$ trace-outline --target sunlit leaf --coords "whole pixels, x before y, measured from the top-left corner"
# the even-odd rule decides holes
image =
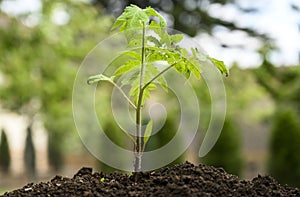
[[[145,10],[142,9],[135,5],[129,5],[131,6],[127,6],[124,11],[116,20],[116,21],[112,27],[112,30],[116,29],[117,27],[121,26],[120,31],[123,31],[134,28],[142,28],[144,23],[145,24],[148,23],[149,19],[148,15],[146,14]]]
[[[187,64],[187,69],[199,80],[201,77],[201,73],[196,62],[196,64],[194,64],[191,62]]]
[[[210,59],[215,66],[220,70],[223,75],[224,73],[226,77],[227,75],[228,77],[229,73],[227,69],[226,66],[223,61],[221,61],[211,57],[208,57],[208,59]]]
[[[183,34],[173,34],[175,35],[171,35],[170,38],[172,44],[175,44],[180,42],[180,40],[181,42],[183,38]]]
[[[156,11],[152,8],[151,7],[147,7],[145,10],[145,11],[149,17],[150,16],[158,17],[159,20],[158,23],[157,22],[156,20],[155,23],[160,24],[159,25],[160,28],[165,28],[166,26],[166,22],[163,16],[161,15]]]
[[[135,51],[126,51],[121,54],[126,55],[130,57],[134,58],[138,60],[141,60],[141,54]]]
[[[160,47],[161,45],[160,41],[155,37],[153,36],[147,36],[146,38],[148,42],[150,42],[154,44],[154,46]]]
[[[117,75],[115,76],[121,75],[132,70],[133,69],[138,68],[140,65],[141,64],[139,60],[130,60],[128,61],[122,66],[117,69],[114,74]]]

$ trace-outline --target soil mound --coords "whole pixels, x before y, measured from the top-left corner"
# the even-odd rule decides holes
[[[36,184],[30,183],[20,189],[5,193],[3,196],[93,196],[181,196],[199,196],[203,197],[210,196],[285,196],[300,196],[300,189],[278,184],[271,176],[258,176],[251,180],[241,180],[236,176],[227,173],[221,168],[216,168],[200,164],[197,166],[187,162],[173,167],[166,167],[150,172],[142,172],[138,174],[138,180],[136,183],[134,176],[130,176],[125,174],[119,173],[106,174],[97,172],[93,173],[91,168],[83,168],[76,173],[73,178],[69,178],[60,176],[56,176],[51,180],[47,182],[43,182]]]

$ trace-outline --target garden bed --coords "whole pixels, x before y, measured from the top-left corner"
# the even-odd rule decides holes
[[[83,168],[76,173],[73,178],[58,176],[47,182],[43,182],[36,184],[30,183],[20,189],[5,193],[3,196],[300,196],[300,189],[278,184],[271,176],[258,176],[251,180],[241,180],[236,176],[226,173],[223,169],[206,166],[201,164],[197,166],[187,162],[170,168],[166,167],[153,171],[139,173],[139,180],[135,182],[134,177],[126,174],[118,173],[107,174],[95,172],[93,173],[91,168]]]

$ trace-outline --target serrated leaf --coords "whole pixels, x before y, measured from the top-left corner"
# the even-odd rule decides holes
[[[121,84],[122,84],[121,87],[125,85],[129,85],[130,84],[131,86],[135,79],[139,76],[139,70],[133,70],[129,73],[128,74],[128,75],[122,79]]]
[[[124,25],[125,24],[126,26],[126,21],[119,19],[120,20],[117,19],[111,28],[111,30],[113,30],[120,26]]]
[[[113,80],[115,76],[108,77],[102,74],[97,74],[99,75],[95,75],[88,78],[87,83],[90,84],[96,83],[102,81],[107,81],[113,83]]]
[[[147,72],[151,73],[152,76],[154,76],[158,74],[160,72],[153,64],[149,63],[146,65],[146,72],[149,73]]]
[[[174,67],[179,73],[184,74],[186,73],[186,66],[184,62],[178,62]]]
[[[193,56],[193,57],[197,58],[198,57],[198,53],[195,48],[191,48],[191,49]]]
[[[135,48],[133,49],[140,48],[142,45],[142,40],[140,39],[133,39],[129,41],[127,48]]]
[[[152,8],[151,7],[147,7],[145,10],[145,11],[149,17],[149,18],[154,17],[152,18],[156,18],[156,20],[152,20],[148,26],[148,29],[150,29],[154,31],[159,37],[162,37],[166,32],[166,22],[163,16],[161,15],[156,11]]]
[[[154,44],[154,46],[160,47],[161,45],[160,41],[155,37],[150,35],[151,36],[148,36],[146,37],[147,41],[148,41]]]
[[[226,78],[229,74],[229,73],[227,69],[225,64],[224,63],[224,62],[214,58],[210,57],[208,57],[209,61],[210,59],[214,65],[220,70],[222,74],[225,74]]]
[[[126,51],[121,53],[124,55],[126,55],[130,57],[134,58],[138,60],[141,60],[141,55],[135,51]]]
[[[154,49],[147,48],[148,53],[147,51],[148,55],[149,54],[147,57],[147,61],[150,62],[162,61],[166,61],[167,59],[167,55],[164,53],[160,51],[158,51]]]
[[[147,7],[145,10],[146,14],[150,17],[151,16],[158,17],[159,21],[158,23],[155,21],[155,23],[156,23],[159,24],[160,29],[161,28],[165,28],[166,26],[166,22],[163,16],[158,13],[157,11],[150,7]]]
[[[167,34],[163,34],[161,38],[161,44],[168,48],[171,48],[171,42],[170,35],[166,33]]]
[[[147,125],[144,133],[144,148],[147,143],[151,135],[152,132],[153,122],[151,118]]]
[[[169,39],[170,39],[172,44],[175,44],[180,42],[180,40],[181,42],[183,38],[183,34],[173,34],[175,35],[171,35]]]
[[[152,82],[146,89],[149,91],[154,90],[158,87],[154,84]]]
[[[116,20],[116,21],[112,27],[112,30],[116,29],[117,27],[121,26],[120,30],[121,32],[129,29],[136,28],[142,28],[144,23],[145,24],[148,23],[149,19],[148,15],[146,14],[145,10],[142,9],[135,5],[129,5],[131,6],[127,6],[124,11]]]
[[[199,69],[198,70],[198,66],[197,63],[194,63],[194,64],[190,61],[191,62],[187,63],[187,68],[196,78],[197,79],[199,80],[201,77],[201,73]]]
[[[138,68],[140,65],[140,60],[130,60],[128,61],[122,66],[117,69],[114,74],[117,75],[115,76],[121,75],[132,70],[133,69]]]
[[[170,65],[180,61],[181,59],[181,58],[180,54],[174,51],[168,51],[166,52],[168,57],[167,61]]]
[[[129,95],[133,97],[134,99],[135,104],[137,104],[138,100],[139,89],[140,81],[139,79],[140,75],[139,73],[134,79],[131,84],[131,89],[130,87]]]
[[[188,58],[189,55],[187,50],[184,48],[180,48],[180,52],[181,54],[184,58]]]
[[[190,74],[191,74],[190,70],[186,70],[185,75],[185,76],[187,79],[190,78]]]

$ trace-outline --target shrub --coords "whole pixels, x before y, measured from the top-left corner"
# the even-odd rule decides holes
[[[269,147],[270,154],[268,164],[268,172],[282,184],[287,184],[291,186],[300,186],[300,159],[299,155],[300,149],[300,128],[297,114],[294,110],[290,109],[281,109],[276,112],[277,113],[275,117],[273,126],[271,130],[271,135]]]
[[[53,170],[57,172],[61,170],[63,166],[64,162],[63,148],[63,144],[62,139],[59,135],[53,132],[48,134],[48,144],[47,148],[48,152],[48,158],[49,164]]]
[[[3,128],[1,131],[0,149],[0,168],[3,172],[7,173],[9,172],[9,168],[11,160],[9,148],[9,146],[6,134]]]
[[[219,138],[218,140],[212,149],[202,160],[204,164],[211,165],[217,167],[222,167],[226,171],[229,173],[234,174],[240,176],[242,172],[243,166],[243,161],[241,151],[241,143],[240,134],[238,129],[234,122],[230,118],[226,118],[224,125]]]
[[[31,178],[35,178],[36,170],[36,160],[35,150],[32,138],[32,134],[31,127],[30,125],[27,129],[27,133],[26,137],[24,153],[24,160],[26,171],[29,177]]]

